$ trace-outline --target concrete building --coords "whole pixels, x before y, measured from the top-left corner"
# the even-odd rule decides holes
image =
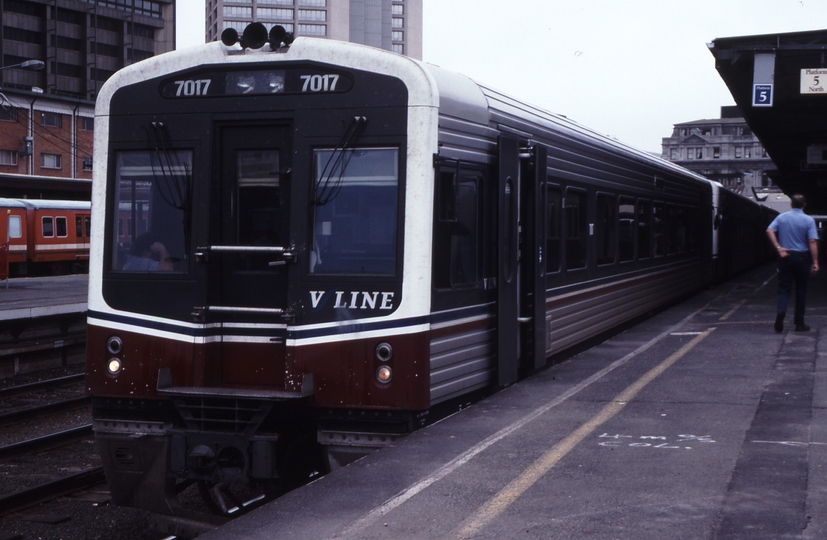
[[[0,15],[3,31],[0,41],[0,196],[19,197],[88,198],[92,172],[92,149],[94,122],[94,101],[101,86],[117,70],[131,63],[175,49],[174,0],[0,0]],[[32,71],[15,67],[28,60],[43,61],[43,70]]]
[[[392,51],[418,59],[422,59],[422,0],[206,0],[206,41],[217,41],[225,28],[235,28],[240,34],[250,22],[259,21],[269,29],[278,24],[296,36],[313,36],[364,44]]]
[[[749,127],[737,107],[721,107],[721,118],[691,121],[675,124],[671,137],[662,138],[662,157],[720,183],[731,190],[774,207],[781,205],[786,211],[789,200],[772,182],[768,172],[774,170],[775,166],[760,142]]]

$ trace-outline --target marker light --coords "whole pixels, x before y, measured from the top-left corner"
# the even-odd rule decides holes
[[[108,361],[107,368],[111,374],[116,375],[121,372],[122,366],[120,359],[113,358]]]
[[[375,353],[377,359],[382,362],[386,362],[393,358],[393,349],[391,345],[386,342],[382,342],[376,346]]]
[[[384,365],[377,369],[376,374],[376,378],[379,382],[383,384],[387,384],[391,381],[392,377],[392,370],[388,365]]]
[[[122,350],[123,344],[121,339],[117,336],[113,336],[108,339],[107,344],[107,349],[111,354],[116,355],[120,354]]]

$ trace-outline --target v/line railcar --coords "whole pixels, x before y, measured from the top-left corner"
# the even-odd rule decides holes
[[[719,223],[730,225],[725,204],[715,213],[712,194],[722,191],[703,177],[599,135],[565,118],[524,104],[460,75],[398,55],[354,44],[302,38],[287,46],[278,38],[251,44],[245,31],[245,45],[215,43],[159,56],[118,71],[102,88],[97,102],[94,206],[104,214],[95,223],[90,275],[87,385],[92,397],[96,435],[114,502],[177,516],[192,516],[177,500],[177,492],[195,482],[213,503],[220,487],[243,481],[277,491],[346,458],[348,452],[380,445],[422,424],[435,406],[480,390],[507,385],[545,364],[548,357],[717,280],[713,249]],[[768,222],[744,200],[735,200],[752,219],[731,221],[733,229],[764,230]]]
[[[8,244],[8,271],[12,276],[33,275],[48,275],[85,272],[88,267],[90,244],[91,213],[90,202],[35,199],[20,199],[0,198],[0,246]],[[3,268],[0,274],[7,270]]]

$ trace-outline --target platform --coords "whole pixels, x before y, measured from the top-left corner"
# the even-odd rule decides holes
[[[25,278],[15,278],[0,281],[0,321],[6,321],[85,312],[87,308],[88,286],[88,274],[47,277]]]
[[[827,275],[811,283],[808,333],[790,332],[790,316],[784,333],[773,332],[775,293],[774,266],[767,265],[724,285],[702,293],[569,360],[544,371],[419,432],[289,494],[199,538],[206,540],[507,538],[674,539],[741,538],[748,539],[827,539]]]

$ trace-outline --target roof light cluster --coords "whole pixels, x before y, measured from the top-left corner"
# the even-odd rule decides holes
[[[228,28],[223,31],[221,35],[221,42],[228,47],[238,43],[244,48],[259,49],[269,42],[271,49],[276,50],[283,46],[289,46],[294,40],[293,35],[285,30],[284,26],[278,25],[274,26],[268,33],[264,25],[258,22],[253,22],[246,27],[240,37],[237,31],[233,28]]]

